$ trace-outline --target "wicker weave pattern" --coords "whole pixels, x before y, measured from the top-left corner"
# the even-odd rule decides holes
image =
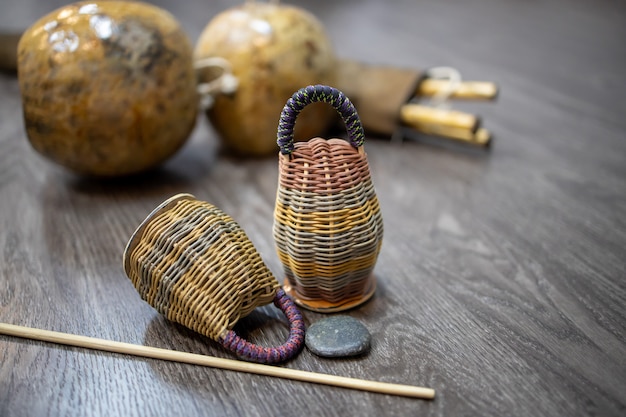
[[[168,318],[217,341],[224,337],[240,318],[250,313],[255,307],[271,303],[280,285],[265,265],[244,232],[232,218],[210,204],[190,198],[179,198],[167,207],[157,211],[145,221],[131,241],[125,254],[125,267],[127,274],[143,299]]]
[[[322,311],[336,311],[356,305],[371,296],[374,286],[371,274],[380,250],[383,234],[382,216],[371,179],[367,157],[363,150],[364,132],[356,110],[348,98],[340,91],[327,86],[307,86],[296,92],[287,102],[282,111],[277,132],[277,143],[282,155],[279,159],[279,183],[275,207],[273,232],[279,258],[283,264],[288,292],[294,290],[297,302],[306,307]],[[324,140],[319,137],[305,143],[293,143],[293,131],[297,116],[308,104],[319,101],[329,103],[341,115],[348,132],[348,143],[339,139]]]
[[[279,257],[283,263],[284,271],[292,286],[301,298],[312,300],[323,300],[333,303],[362,295],[366,282],[371,274],[381,247],[383,232],[382,216],[371,179],[366,155],[344,140],[315,138],[306,143],[296,143],[290,157],[279,157],[279,184],[276,201],[273,232]]]

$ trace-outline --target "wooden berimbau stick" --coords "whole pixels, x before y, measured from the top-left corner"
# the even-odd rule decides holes
[[[491,141],[491,134],[487,129],[480,127],[480,119],[474,115],[454,110],[440,109],[413,104],[406,104],[400,108],[400,119],[403,124],[423,133],[427,134],[440,136],[477,146],[486,147],[490,145]]]
[[[157,348],[71,334],[0,323],[0,334],[29,339],[89,349],[190,364],[287,379],[386,394],[427,399],[434,399],[435,391],[429,388],[381,382],[337,376],[253,363]]]
[[[455,90],[451,92],[450,98],[455,99],[478,100],[495,100],[498,94],[498,87],[495,83],[484,81],[462,81]],[[425,79],[419,83],[416,93],[419,96],[429,97],[437,95],[443,90],[447,88],[448,80],[434,79]]]
[[[472,114],[450,109],[443,109],[417,104],[404,104],[400,110],[400,118],[403,123],[410,125],[419,130],[420,125],[436,125],[454,128],[464,129],[475,133],[480,124],[480,119],[476,116]]]

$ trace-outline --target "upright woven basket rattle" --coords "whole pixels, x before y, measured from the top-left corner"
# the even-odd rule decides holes
[[[211,204],[197,200],[192,195],[181,194],[168,199],[153,211],[133,234],[126,248],[123,258],[125,271],[142,298],[168,319],[183,325],[216,341],[245,360],[266,363],[276,363],[289,359],[299,352],[304,342],[304,323],[301,315],[262,260],[243,230],[232,218]],[[255,345],[240,338],[232,329],[239,319],[248,315],[254,308],[272,302],[285,313],[290,325],[290,333],[287,342],[279,347],[267,348]]]
[[[382,216],[370,175],[368,160],[363,148],[364,132],[356,110],[348,98],[340,91],[331,87],[316,85],[301,89],[288,100],[281,114],[278,130],[279,162],[279,182],[275,207],[273,232],[279,257],[284,267],[285,279],[283,288],[299,305],[315,311],[332,312],[354,307],[368,300],[374,294],[376,282],[372,272],[381,247],[383,232]],[[348,133],[348,140],[315,138],[308,141],[294,143],[293,132],[297,116],[304,107],[313,102],[325,102],[333,106],[344,120]]]

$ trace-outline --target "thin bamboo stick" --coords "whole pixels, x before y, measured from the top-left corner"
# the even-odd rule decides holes
[[[380,382],[311,372],[239,361],[145,346],[58,332],[0,323],[0,334],[90,349],[191,364],[281,378],[386,394],[427,399],[434,399],[435,391],[429,388]]]

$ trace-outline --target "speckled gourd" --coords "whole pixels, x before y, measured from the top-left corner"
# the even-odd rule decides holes
[[[186,140],[195,124],[198,102],[191,43],[172,15],[158,7],[138,2],[108,1],[91,1],[67,5],[41,18],[24,33],[18,45],[18,77],[23,100],[24,123],[30,143],[39,153],[77,173],[98,176],[118,176],[144,171],[161,163],[179,149]]]
[[[236,93],[217,96],[214,104],[206,113],[227,148],[239,154],[253,156],[261,156],[275,153],[276,127],[283,105],[293,92],[310,84],[334,84],[336,76],[335,56],[329,39],[322,24],[310,13],[298,7],[259,2],[249,2],[240,6],[226,10],[213,18],[203,31],[195,47],[194,56],[196,60],[212,57],[222,57],[231,64],[233,75],[239,80]],[[323,133],[329,126],[334,116],[333,110],[323,105],[313,105],[300,116],[296,130],[296,137],[309,138]]]

